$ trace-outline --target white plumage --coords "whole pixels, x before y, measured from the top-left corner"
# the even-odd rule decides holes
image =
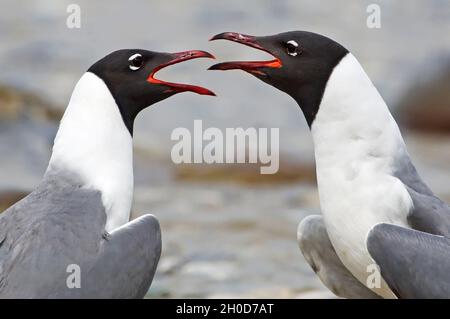
[[[329,79],[315,120],[311,128],[315,149],[318,185],[321,206],[329,237],[340,259],[356,278],[365,284],[368,277],[367,266],[375,263],[368,253],[366,239],[368,232],[378,223],[385,222],[409,228],[406,218],[412,206],[412,201],[403,183],[393,175],[393,163],[396,153],[406,148],[397,125],[382,98],[355,57],[349,52],[334,69]],[[386,298],[396,298],[383,280],[380,288],[372,289],[375,293]]]
[[[54,143],[52,156],[47,171],[51,169],[63,169],[79,175],[82,179],[85,187],[101,191],[103,203],[106,209],[107,218],[106,225],[106,230],[111,231],[129,221],[133,193],[132,138],[123,121],[118,107],[114,99],[104,81],[94,74],[87,72],[81,77],[74,90],[67,108],[62,120]]]

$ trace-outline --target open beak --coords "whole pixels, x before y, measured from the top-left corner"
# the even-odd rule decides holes
[[[242,34],[233,32],[225,32],[214,36],[209,40],[212,41],[221,39],[235,42],[246,45],[251,47],[271,54],[274,58],[273,60],[265,61],[236,61],[220,63],[214,65],[209,68],[209,70],[223,70],[240,69],[252,73],[263,75],[265,75],[263,68],[282,68],[282,61],[271,52],[258,43],[257,37]]]
[[[198,50],[191,50],[182,52],[170,54],[172,59],[167,62],[160,65],[155,68],[150,74],[147,79],[148,82],[156,84],[162,84],[170,88],[167,90],[170,92],[176,92],[176,93],[189,91],[194,92],[201,95],[205,95],[216,96],[213,92],[205,88],[198,86],[193,85],[168,82],[158,79],[154,77],[157,72],[162,69],[168,66],[193,59],[200,58],[209,58],[216,59],[213,55],[207,52]]]

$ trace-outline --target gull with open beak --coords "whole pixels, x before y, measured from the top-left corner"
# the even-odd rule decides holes
[[[216,35],[211,40],[225,39],[265,51],[274,56],[274,60],[249,62],[241,61],[220,63],[212,66],[212,70],[240,69],[245,71],[291,96],[300,107],[310,128],[314,145],[319,196],[323,216],[307,217],[298,226],[298,241],[305,258],[327,287],[340,296],[352,298],[370,298],[376,295],[386,298],[450,298],[450,207],[436,196],[423,181],[414,167],[399,129],[387,106],[358,61],[348,50],[338,43],[322,35],[303,31],[293,31],[270,36],[259,37],[227,32]]]
[[[129,222],[133,193],[133,124],[138,113],[149,106],[180,92],[192,92],[204,95],[215,95],[210,90],[198,86],[168,82],[155,78],[156,72],[168,66],[196,58],[214,58],[210,53],[196,50],[177,53],[162,53],[139,49],[126,49],[113,52],[92,65],[76,84],[56,136],[50,161],[43,180],[32,193],[0,215],[0,298],[143,298],[150,286],[161,254],[161,233],[158,221],[153,215],[144,215]]]

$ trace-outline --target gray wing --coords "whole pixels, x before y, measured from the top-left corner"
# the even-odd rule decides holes
[[[121,227],[110,234],[107,240],[103,242],[100,253],[93,264],[85,274],[81,268],[81,289],[64,289],[49,297],[66,298],[143,298],[147,292],[153,279],[161,253],[161,233],[158,220],[152,215],[144,215]]]
[[[4,237],[0,245],[0,298],[134,298],[143,296],[151,283],[161,248],[159,224],[153,216],[147,215],[129,223],[113,232],[108,239],[104,231],[106,216],[99,192],[82,188],[71,175],[65,179],[60,174],[56,177],[48,176],[33,193],[0,215],[0,237]],[[70,275],[69,268],[72,264],[80,267],[81,288],[68,288],[67,281]]]
[[[442,236],[434,235],[389,224],[378,224],[370,231],[367,241],[367,245],[369,252],[379,266],[382,276],[396,295],[401,298],[450,298],[450,239]]]
[[[310,215],[303,219],[298,227],[297,234],[299,246],[305,258],[314,271],[326,287],[339,297],[348,298],[359,298],[363,299],[372,298],[381,298],[362,284],[352,275],[342,263],[335,251],[329,239],[322,217],[318,215]]]
[[[66,287],[67,269],[69,265],[76,264],[82,266],[93,262],[98,253],[106,218],[99,192],[83,189],[69,180],[47,180],[28,196],[4,212],[0,216],[0,232],[4,238],[0,248],[0,298],[47,298],[53,291]]]
[[[411,161],[410,156],[405,152],[397,156],[395,163],[395,168],[394,175],[402,181],[406,187],[412,199],[414,205],[408,216],[408,222],[412,228],[425,232],[437,235],[442,235],[450,238],[450,207],[436,196],[423,181]]]
[[[413,206],[407,217],[408,223],[414,230],[388,224],[380,224],[375,226],[368,235],[367,242],[369,253],[379,266],[383,277],[393,291],[401,298],[450,298],[450,278],[448,274],[450,270],[450,212],[450,207],[438,198],[421,179],[409,156],[405,151],[396,158],[394,175],[403,182],[413,201]]]
[[[91,270],[89,274],[90,278],[100,278],[105,283],[104,296],[110,298],[143,298],[148,291],[152,282],[161,254],[161,232],[159,223],[155,216],[151,215],[143,215],[111,233],[111,238],[108,242],[104,244],[104,250],[97,260],[95,265]],[[95,296],[100,296],[101,292],[95,293],[100,289],[93,285],[93,292]]]
[[[434,195],[429,195],[420,193],[409,187],[407,187],[409,193],[412,199],[414,205],[408,216],[408,222],[412,228],[421,231],[432,234],[445,236],[450,238],[450,207]]]

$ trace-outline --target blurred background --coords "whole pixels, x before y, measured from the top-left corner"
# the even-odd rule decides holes
[[[279,0],[215,1],[208,0],[134,1],[61,1],[41,0],[23,2],[1,0],[0,16],[0,212],[36,187],[45,171],[58,123],[77,81],[93,62],[119,48],[139,48],[170,52],[201,48],[214,53],[218,60],[267,58],[267,54],[228,42],[207,42],[212,35],[225,31],[235,31],[255,35],[266,35],[292,30],[308,30],[329,36],[347,47],[359,60],[390,107],[400,125],[413,159],[423,178],[440,197],[450,202],[450,0],[356,1]],[[213,61],[202,59],[166,68],[158,74],[162,79],[203,85],[217,93],[217,98],[181,93],[140,113],[135,126],[135,196],[133,216],[151,212],[160,219],[163,235],[163,254],[148,297],[225,297],[310,298],[332,297],[306,263],[297,246],[296,226],[305,215],[320,212],[316,187],[313,152],[310,134],[300,109],[289,97],[242,72],[207,72],[207,68]],[[202,119],[204,127],[280,127],[280,171],[274,175],[259,175],[259,165],[174,165],[170,158],[172,130],[177,127],[192,129],[194,119]],[[81,7],[81,29],[70,29],[66,27],[67,5],[75,3]],[[367,28],[367,5],[377,3],[381,9],[381,29]]]

